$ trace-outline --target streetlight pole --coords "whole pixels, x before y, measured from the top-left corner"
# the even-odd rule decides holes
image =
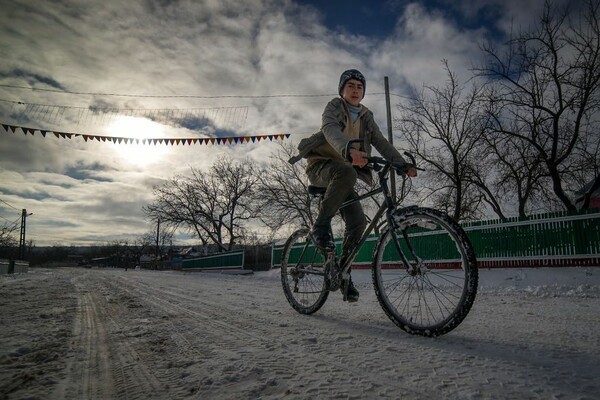
[[[384,79],[385,94],[386,104],[387,120],[388,134],[388,138],[389,142],[393,145],[393,133],[392,129],[391,106],[390,101],[389,80],[387,76],[385,76]],[[396,184],[395,173],[390,173],[390,180],[391,194],[394,204],[396,200]]]

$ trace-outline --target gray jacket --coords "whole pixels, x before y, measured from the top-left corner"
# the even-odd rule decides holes
[[[312,150],[321,145],[327,143],[343,157],[346,145],[348,140],[343,133],[345,127],[347,111],[344,100],[340,98],[334,98],[326,106],[322,116],[322,126],[320,131],[307,138],[301,140],[298,146],[299,154],[289,159],[289,162],[293,164],[301,159],[309,156]],[[405,162],[405,160],[387,139],[383,135],[374,119],[373,114],[369,109],[361,118],[360,124],[360,138],[364,138],[364,143],[361,147],[361,150],[366,152],[369,157],[371,154],[372,147],[375,147],[384,158],[390,161],[397,162]],[[371,175],[369,170],[359,169],[359,176],[368,182],[371,182]]]

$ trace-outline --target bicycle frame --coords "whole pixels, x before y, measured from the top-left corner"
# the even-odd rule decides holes
[[[340,209],[363,200],[374,196],[380,193],[384,193],[384,201],[363,233],[362,237],[352,249],[344,265],[341,266],[341,270],[343,274],[347,273],[351,265],[359,250],[366,241],[371,233],[379,222],[384,212],[388,210],[388,222],[391,220],[389,213],[396,207],[391,197],[390,190],[387,183],[388,179],[387,175],[390,170],[389,164],[387,164],[378,172],[379,180],[379,187],[355,198],[344,202],[340,207]],[[403,259],[405,258],[403,253],[400,251]]]
[[[282,256],[281,279],[285,295],[292,308],[304,315],[313,314],[322,307],[330,293],[340,289],[344,300],[348,300],[348,291],[351,286],[350,270],[356,256],[374,230],[378,228],[383,228],[373,256],[372,273],[375,295],[386,315],[399,327],[408,333],[431,337],[448,333],[462,322],[473,304],[477,290],[478,273],[475,252],[469,239],[460,225],[445,213],[431,208],[415,206],[404,206],[394,201],[389,185],[390,173],[406,173],[411,176],[410,169],[417,168],[413,156],[405,152],[412,162],[391,162],[380,157],[366,157],[367,161],[378,174],[378,186],[364,194],[357,196],[342,203],[340,208],[344,208],[380,193],[384,195],[383,201],[359,239],[343,252],[343,264],[339,265],[336,248],[326,248],[317,246],[307,226],[295,231],[286,242]],[[325,190],[309,189],[310,194],[325,193]],[[459,268],[454,268],[455,258]]]

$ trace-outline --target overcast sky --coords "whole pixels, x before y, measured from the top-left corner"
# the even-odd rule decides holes
[[[289,133],[293,143],[319,129],[321,110],[336,93],[340,72],[351,67],[361,70],[367,78],[365,105],[373,110],[384,133],[386,127],[383,78],[388,75],[392,94],[409,95],[411,85],[444,83],[443,58],[462,79],[470,76],[469,68],[482,60],[479,46],[484,40],[503,41],[512,26],[534,24],[543,4],[542,0],[402,1],[296,1],[288,0],[140,1],[0,1],[0,123],[54,131],[125,137],[203,137],[260,135]],[[0,223],[20,222],[21,208],[28,210],[27,237],[39,246],[100,244],[119,239],[131,240],[154,229],[142,214],[142,206],[152,200],[152,187],[192,167],[204,169],[223,156],[266,160],[277,147],[268,141],[233,145],[152,146],[117,144],[47,137],[8,133],[0,127]],[[129,116],[91,113],[90,108],[126,111]],[[144,118],[145,110],[177,109],[167,116],[153,110],[151,119]],[[280,95],[312,95],[308,97],[276,97]]]

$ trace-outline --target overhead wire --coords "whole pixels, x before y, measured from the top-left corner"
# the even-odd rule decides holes
[[[264,98],[296,98],[319,97],[324,97],[337,96],[337,93],[319,94],[285,94],[263,95],[179,95],[148,95],[138,94],[116,93],[88,92],[73,91],[44,88],[37,88],[24,86],[4,84],[0,84],[0,87],[19,89],[24,90],[39,91],[55,93],[79,95],[100,96],[130,97],[139,98],[187,98],[210,99],[241,98],[259,99]],[[390,93],[390,95],[408,99],[412,99],[411,97]],[[386,94],[383,92],[375,92],[371,95],[379,95]]]
[[[18,225],[21,218],[22,217],[17,218],[15,221],[11,221],[8,219],[2,216],[0,216],[0,218],[4,219],[5,220],[10,223],[5,227],[10,227],[10,229],[16,228]]]
[[[0,198],[0,202],[1,202],[18,211],[20,211],[19,209],[13,206],[7,202],[1,199]]]
[[[42,88],[37,88],[14,85],[0,84],[1,87],[20,89],[27,90],[48,92],[66,94],[81,95],[104,96],[129,97],[142,98],[195,98],[208,99],[231,98],[267,98],[290,97],[322,97],[336,95],[334,94],[291,94],[269,95],[215,95],[211,96],[201,95],[147,95],[135,94],[113,93],[85,92],[69,91],[65,90]]]
[[[0,215],[0,217],[10,223],[7,225],[11,227],[12,230],[13,226],[15,229],[21,217],[18,217],[15,221],[11,221],[8,219]],[[5,204],[11,208],[17,211],[21,212],[22,211],[13,206],[9,203],[1,199],[0,198],[0,202]]]

